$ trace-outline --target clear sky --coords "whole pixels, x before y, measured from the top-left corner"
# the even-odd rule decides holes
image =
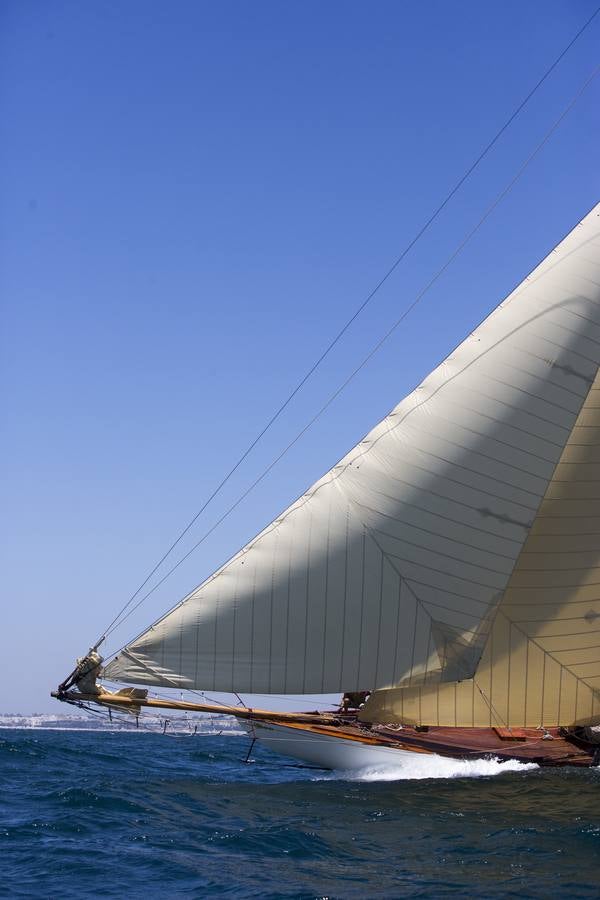
[[[92,2],[4,0],[0,12],[0,251],[2,431],[2,624],[0,634],[0,712],[58,710],[48,694],[103,630],[184,525],[417,230],[590,14],[597,0],[370,2],[163,2],[143,0]],[[126,640],[201,581],[339,458],[499,302],[600,197],[598,78],[480,232],[392,339],[272,474],[131,619],[118,637]],[[214,503],[201,518],[181,549],[190,547],[296,433],[414,297],[516,171],[598,62],[600,15]]]

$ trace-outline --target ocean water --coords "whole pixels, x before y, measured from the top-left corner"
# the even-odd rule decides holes
[[[452,763],[432,759],[430,771],[415,778],[409,769],[364,772],[352,775],[299,768],[255,745],[250,765],[243,762],[249,747],[248,737],[171,735],[26,729],[0,731],[0,896],[62,898],[109,897],[129,898],[210,897],[261,898],[548,897],[598,898],[600,894],[600,770],[543,770],[536,767],[504,767],[494,762]]]

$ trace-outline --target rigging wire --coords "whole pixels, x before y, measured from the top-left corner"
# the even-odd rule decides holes
[[[162,734],[166,733],[164,727],[165,723],[175,726],[175,730],[180,726],[196,724],[203,721],[212,721],[215,717],[210,714],[186,714],[182,716],[172,715],[166,716],[159,712],[148,712],[141,710],[137,713],[133,714],[122,710],[92,706],[92,701],[82,701],[66,698],[62,701],[110,722],[121,730],[138,729],[140,720],[142,721],[142,730],[155,731],[151,726],[155,724],[163,726]],[[176,730],[175,733],[186,734],[186,732]]]
[[[520,178],[529,165],[543,148],[589,86],[600,72],[600,64],[592,72],[517,171],[513,177],[497,196],[443,264],[396,321],[391,326],[344,381],[327,400],[316,413],[241,495],[204,534],[167,572],[118,622],[106,630],[106,637],[117,627],[125,622],[135,611],[196,550],[256,487],[323,414],[354,378],[368,363],[449,267]],[[161,617],[158,621],[186,601],[180,601]],[[120,652],[121,648],[112,654]]]
[[[378,292],[415,245],[427,231],[462,186],[496,144],[501,137],[558,65],[571,48],[600,12],[599,5],[546,70],[541,77],[481,152],[406,246],[383,276],[350,317],[307,371],[289,395],[273,414],[262,429],[208,497],[197,512],[173,542],[151,571],[110,623],[106,630],[95,645],[96,649],[113,630],[125,612],[203,513],[228,482],[263,437],[280,416]]]

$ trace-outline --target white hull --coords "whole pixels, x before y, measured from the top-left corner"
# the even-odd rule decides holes
[[[321,768],[346,771],[399,766],[408,762],[413,768],[415,763],[422,761],[425,767],[431,759],[431,755],[391,748],[374,746],[338,737],[314,733],[307,730],[279,725],[254,723],[254,732],[257,739],[275,752],[301,760],[307,763]]]

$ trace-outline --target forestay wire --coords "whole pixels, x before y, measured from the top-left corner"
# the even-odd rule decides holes
[[[519,170],[517,174],[487,210],[484,215],[420,293],[363,360],[314,416],[276,458],[185,555],[178,560],[157,583],[132,606],[133,602],[188,532],[291,402],[404,259],[433,223],[558,65],[571,48],[600,12],[600,5],[581,27],[465,172],[378,282],[316,360],[210,495],[110,623],[95,645],[96,648],[140,606],[213,532],[266,476],[317,420],[375,354],[443,273],[511,188],[534,157],[538,153],[593,79],[599,73],[597,68],[591,75]]]

